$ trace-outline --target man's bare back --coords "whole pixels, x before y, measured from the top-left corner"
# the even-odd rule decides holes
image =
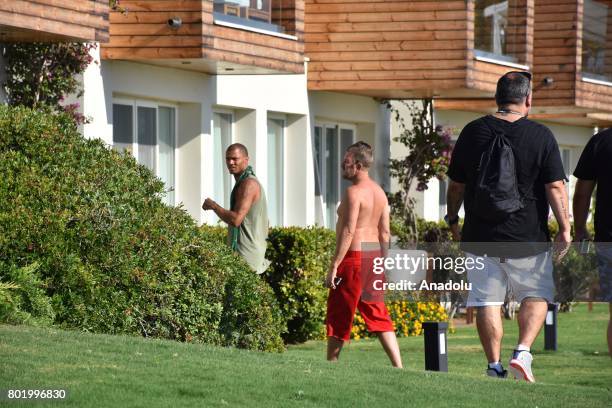
[[[342,175],[344,179],[351,181],[352,185],[348,187],[337,211],[338,217],[336,228],[336,250],[326,277],[326,285],[330,288],[326,320],[328,340],[327,357],[328,361],[337,361],[345,340],[350,340],[351,323],[354,318],[355,308],[359,308],[369,330],[377,333],[383,347],[394,367],[402,368],[401,357],[392,322],[384,303],[375,301],[368,304],[361,300],[362,283],[361,278],[362,271],[360,263],[362,258],[363,244],[370,243],[378,243],[383,256],[386,256],[387,246],[390,238],[389,221],[389,208],[385,192],[369,176],[368,171],[373,162],[373,154],[371,146],[364,142],[358,142],[347,148],[342,165]],[[355,262],[356,256],[359,261]]]
[[[346,223],[349,222],[349,214],[351,206],[357,209],[357,219],[349,250],[358,251],[362,250],[362,243],[370,243],[379,242],[379,239],[388,228],[389,222],[389,214],[387,197],[381,187],[369,178],[348,187],[346,192],[337,210],[338,218],[336,226],[336,237],[338,242],[341,238],[341,235]]]

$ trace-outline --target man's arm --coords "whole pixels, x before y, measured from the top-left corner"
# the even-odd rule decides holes
[[[587,231],[586,224],[590,207],[591,197],[596,184],[595,180],[586,180],[578,179],[575,188],[573,200],[573,209],[575,233],[575,238],[578,242],[583,239],[590,239],[589,235]]]
[[[248,179],[241,182],[236,192],[236,207],[234,211],[225,209],[211,199],[206,199],[206,200],[203,206],[204,209],[211,209],[216,213],[219,218],[231,226],[239,227],[248,213],[259,191],[259,186],[258,182],[252,179]]]
[[[349,187],[346,191],[345,201],[347,206],[346,210],[347,210],[346,216],[341,218],[343,224],[338,226],[335,255],[330,266],[326,281],[328,287],[335,289],[334,279],[335,279],[338,267],[344,258],[349,249],[355,233],[360,206],[357,190]]]
[[[462,204],[464,199],[465,188],[465,184],[454,181],[449,178],[449,184],[447,194],[447,214],[449,218],[453,218],[457,217]],[[457,223],[450,226],[451,232],[454,240],[460,241],[459,224]]]
[[[569,220],[569,208],[567,192],[565,187],[564,180],[559,180],[551,183],[545,184],[545,189],[548,202],[552,209],[555,217],[559,226],[559,231],[555,239],[555,243],[560,244],[556,250],[557,255],[555,257],[557,261],[560,261],[567,252],[568,249],[571,242],[571,228]]]
[[[380,245],[381,251],[381,256],[386,258],[388,256],[388,252],[391,233],[390,232],[390,208],[388,204],[386,204],[381,215],[378,226],[378,240]]]

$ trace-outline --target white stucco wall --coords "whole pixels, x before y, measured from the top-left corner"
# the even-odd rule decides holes
[[[176,202],[182,204],[198,223],[218,221],[213,213],[202,211],[200,207],[204,198],[209,197],[220,201],[221,197],[215,197],[214,161],[219,159],[213,156],[212,118],[214,110],[230,111],[234,117],[232,140],[247,145],[255,171],[263,186],[267,191],[267,124],[268,114],[280,115],[286,118],[285,141],[284,145],[285,157],[284,182],[284,225],[312,225],[314,218],[314,182],[305,75],[288,75],[218,76],[127,61],[102,61],[100,65],[92,64],[83,75],[85,91],[81,101],[84,114],[93,120],[83,128],[85,137],[100,138],[112,145],[113,100],[133,100],[149,103],[168,104],[177,108],[176,163]]]
[[[418,216],[431,221],[437,221],[443,218],[444,214],[446,213],[445,206],[440,206],[439,196],[440,192],[440,183],[437,178],[433,178],[428,182],[426,191],[420,192],[416,190],[416,181],[412,186],[410,194],[415,200],[415,209]],[[456,127],[455,122],[463,123],[468,118],[463,112],[459,115],[455,115],[455,112],[447,111],[441,116],[438,111],[434,111],[434,121],[436,125],[450,126],[453,132],[455,138],[461,129]],[[396,159],[405,157],[409,152],[408,148],[399,142],[392,140],[401,134],[402,129],[398,121],[392,116],[391,129],[391,141],[390,154],[392,158]],[[412,125],[412,119],[410,115],[410,108],[411,104],[418,103],[420,108],[420,102],[416,101],[406,101],[407,104],[397,101],[392,101],[392,105],[400,114],[403,119],[406,128],[410,129]],[[399,187],[396,180],[391,180],[392,191],[397,191]],[[474,118],[479,117],[474,114]],[[445,113],[449,113],[448,117]],[[460,214],[463,214],[462,209]]]
[[[389,140],[391,131],[389,113],[385,106],[381,104],[373,98],[343,93],[313,91],[308,93],[309,105],[310,131],[313,135],[315,125],[323,123],[349,126],[355,129],[355,141],[363,140],[373,146],[375,155],[373,167],[370,172],[371,177],[375,180],[387,191],[390,187],[388,167],[390,147]],[[315,221],[318,225],[323,223],[323,210],[321,206],[321,197],[314,197],[314,185],[313,183],[311,199],[315,206]],[[309,159],[310,168],[309,173],[314,182],[314,170],[312,166],[312,153]],[[336,171],[341,172],[340,167]]]
[[[342,123],[356,126],[356,140],[362,140],[372,145],[375,150],[375,160],[374,167],[371,171],[371,176],[387,189],[389,185],[388,174],[389,142],[390,132],[389,113],[386,108],[373,98],[362,96],[341,93],[313,91],[309,92],[310,120],[313,127],[315,123],[323,122]]]

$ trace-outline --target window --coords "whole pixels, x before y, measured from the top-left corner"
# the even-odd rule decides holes
[[[225,153],[227,148],[232,142],[232,129],[233,117],[231,113],[223,112],[215,112],[213,115],[213,169],[214,191],[214,198],[223,208],[230,208],[230,196],[233,185],[233,180],[226,167],[225,160]]]
[[[147,167],[164,182],[167,191],[163,201],[169,205],[175,205],[175,168],[176,108],[142,101],[117,101],[113,106],[113,146],[116,150],[129,152],[134,155],[138,162]]]
[[[284,137],[285,121],[281,119],[268,118],[267,125],[267,153],[268,157],[267,174],[268,181],[266,194],[267,200],[270,225],[275,226],[283,226],[283,219],[284,171]]]
[[[315,194],[322,200],[324,225],[329,228],[334,228],[337,218],[336,209],[339,201],[344,193],[344,191],[351,183],[342,179],[340,166],[343,159],[346,148],[355,142],[355,129],[350,126],[335,124],[317,124],[314,129],[315,181]]]
[[[439,186],[439,220],[443,220],[447,210],[447,197],[448,181],[446,178],[442,180],[438,180]]]
[[[525,48],[526,37],[519,34],[524,25],[524,20],[527,16],[526,7],[518,5],[516,0],[498,1],[500,0],[475,0],[475,7],[474,34],[475,47],[478,55],[508,62],[519,62],[518,53]]]
[[[603,1],[585,0],[584,2],[582,46],[582,68],[583,76],[588,78],[606,81],[612,81],[612,49],[609,44],[612,44],[612,17],[610,14],[610,6]]]
[[[568,148],[562,148],[561,150],[562,162],[566,178],[569,180],[571,173],[571,150]],[[566,182],[567,183],[565,183],[569,198],[571,191],[570,187],[569,182]],[[570,200],[571,202],[571,198],[570,196]]]
[[[175,112],[174,108],[160,106],[158,109],[159,115],[158,168],[158,174],[166,186],[174,186],[175,174],[175,125]],[[167,194],[167,203],[173,205],[175,202],[175,192],[173,187]]]
[[[274,23],[272,19],[273,13],[272,0],[214,0],[214,5],[213,7],[215,20],[238,24],[269,31],[283,33],[284,28]],[[279,2],[274,12],[280,12],[277,14],[282,15],[282,2]]]

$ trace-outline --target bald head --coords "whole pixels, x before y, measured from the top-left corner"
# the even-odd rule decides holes
[[[246,157],[248,157],[248,152],[247,147],[240,143],[233,143],[226,149],[226,153],[228,153],[232,152],[236,150]]]
[[[502,108],[514,104],[522,104],[531,92],[531,74],[527,72],[512,71],[505,74],[499,78],[497,85],[495,97],[498,107]]]

